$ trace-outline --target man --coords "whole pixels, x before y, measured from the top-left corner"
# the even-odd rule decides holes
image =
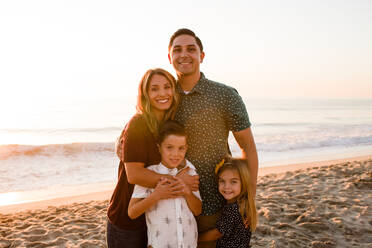
[[[214,227],[224,201],[218,192],[217,184],[214,173],[215,165],[219,163],[224,156],[229,153],[228,142],[228,133],[232,132],[241,149],[243,158],[247,158],[252,179],[252,184],[255,192],[257,179],[258,159],[254,140],[250,127],[250,123],[244,103],[236,90],[228,86],[207,79],[200,70],[200,65],[205,57],[201,40],[190,29],[179,29],[171,36],[168,48],[168,58],[176,71],[178,79],[177,89],[181,95],[181,102],[175,118],[185,126],[188,137],[189,150],[186,157],[196,166],[200,179],[200,191],[203,203],[203,210],[201,215],[197,217],[199,232],[203,232]],[[200,243],[198,247],[215,247],[215,241],[206,243]]]

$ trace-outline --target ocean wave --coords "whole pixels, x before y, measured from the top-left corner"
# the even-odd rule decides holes
[[[112,126],[112,127],[91,128],[40,128],[32,129],[22,128],[18,129],[10,128],[0,129],[1,132],[16,133],[71,133],[98,132],[108,132],[117,131],[117,132],[123,129],[123,127],[117,127]]]
[[[294,127],[292,128],[299,127],[308,127],[314,125],[316,125],[316,123],[312,124],[308,122],[295,122],[297,123],[289,122],[288,123],[282,122],[260,122],[262,123],[257,123],[253,126],[258,127]]]
[[[32,145],[0,145],[0,160],[4,160],[12,157],[21,156],[47,156],[47,157],[60,155],[65,156],[72,156],[77,154],[88,153],[98,153],[96,152],[105,153],[114,153],[114,143],[110,142],[111,143],[82,143],[60,144],[56,144],[36,146]]]
[[[257,141],[256,143],[258,150],[265,152],[289,152],[291,151],[302,150],[319,148],[342,147],[352,147],[359,146],[372,145],[372,135],[362,136],[347,137],[333,136],[315,136],[312,138],[303,139],[302,137],[298,136],[297,138],[283,135],[274,137],[270,140],[266,140],[265,142]]]

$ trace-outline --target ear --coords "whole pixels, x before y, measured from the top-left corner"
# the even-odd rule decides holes
[[[200,63],[202,63],[205,56],[205,54],[203,51],[200,56]]]
[[[168,59],[170,63],[171,65],[172,63],[170,53],[168,53]]]
[[[157,147],[159,151],[159,153],[161,153],[160,146],[161,145],[157,144]]]

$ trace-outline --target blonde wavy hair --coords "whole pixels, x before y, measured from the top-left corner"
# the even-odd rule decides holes
[[[251,176],[248,167],[248,160],[240,158],[234,158],[228,157],[224,159],[225,161],[220,168],[217,168],[216,174],[218,179],[223,171],[230,170],[236,170],[240,176],[241,186],[241,191],[237,198],[237,202],[239,206],[239,211],[245,224],[249,225],[251,231],[255,231],[258,223],[257,212],[256,208],[255,199],[253,195],[253,191],[251,183]]]
[[[176,90],[176,81],[172,74],[165,70],[160,68],[155,68],[153,69],[149,69],[143,76],[140,82],[138,90],[137,106],[136,107],[137,113],[142,114],[144,117],[148,127],[151,133],[153,133],[154,137],[157,138],[159,126],[165,121],[169,119],[173,119],[177,109],[179,102],[179,96]],[[152,110],[152,106],[149,97],[148,92],[151,80],[154,75],[159,75],[163,76],[170,82],[172,89],[173,95],[173,99],[172,104],[168,110],[166,110],[163,120],[159,122],[156,118]]]

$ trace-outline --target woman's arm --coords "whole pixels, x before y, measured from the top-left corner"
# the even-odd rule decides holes
[[[210,230],[209,230],[205,232],[199,234],[198,238],[198,242],[210,241],[214,241],[222,237],[223,235],[215,228]]]
[[[168,186],[172,192],[167,198],[181,196],[183,187],[173,176],[167,175],[159,174],[144,167],[144,163],[136,162],[131,162],[127,163],[124,163],[128,180],[129,183],[138,185],[149,188],[155,188],[158,182],[163,178],[167,178],[169,183]]]
[[[136,184],[149,188],[154,188],[162,177],[167,177],[167,175],[161,175],[153,171],[149,170],[144,167],[144,163],[138,162],[130,162],[128,163],[124,163],[126,171],[128,182],[132,184]]]

